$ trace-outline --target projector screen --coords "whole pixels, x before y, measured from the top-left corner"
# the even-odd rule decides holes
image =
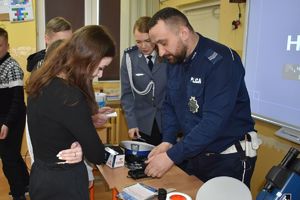
[[[260,119],[285,127],[292,129],[298,132],[300,131],[300,9],[300,0],[248,0],[248,14],[245,43],[244,60],[246,74],[245,78],[250,97],[253,116]]]

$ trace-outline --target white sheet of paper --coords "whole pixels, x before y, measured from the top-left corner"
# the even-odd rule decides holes
[[[138,183],[133,185],[132,185],[123,189],[124,193],[125,192],[136,199],[141,200],[145,200],[151,198],[149,197],[154,197],[156,194],[156,192],[150,190]]]
[[[115,112],[111,113],[105,115],[108,117],[117,117],[117,113]]]

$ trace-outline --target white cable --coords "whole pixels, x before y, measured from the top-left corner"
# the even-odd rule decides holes
[[[233,62],[235,60],[234,57],[234,55],[231,49],[231,48],[228,47],[228,48],[230,51],[232,58]]]
[[[242,182],[244,183],[245,176],[246,170],[246,161],[243,161],[243,169]]]
[[[147,95],[151,90],[152,88],[152,98],[154,99],[155,84],[153,80],[150,81],[146,87],[145,90],[141,91],[137,90],[134,85],[133,83],[132,76],[132,66],[130,57],[128,53],[126,53],[126,63],[129,79],[129,80],[131,87],[137,94],[142,95]]]
[[[244,183],[245,176],[246,170],[246,166],[247,152],[248,151],[247,148],[247,136],[245,136],[245,160],[243,160],[243,169],[242,182]]]

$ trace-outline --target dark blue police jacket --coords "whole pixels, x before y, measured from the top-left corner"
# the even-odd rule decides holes
[[[200,39],[193,53],[182,63],[168,66],[168,78],[166,98],[163,108],[163,141],[169,142],[175,145],[167,151],[167,155],[177,164],[185,160],[193,157],[199,154],[208,152],[219,153],[223,151],[236,142],[243,139],[246,133],[254,130],[254,122],[251,116],[250,106],[250,102],[244,79],[245,71],[239,56],[236,52],[225,46],[209,39],[199,35]],[[184,137],[180,142],[176,143],[176,133],[183,132]]]

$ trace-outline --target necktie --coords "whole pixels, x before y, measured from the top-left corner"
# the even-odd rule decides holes
[[[150,54],[148,57],[147,55],[148,62],[148,66],[151,72],[153,67],[152,57]]]

